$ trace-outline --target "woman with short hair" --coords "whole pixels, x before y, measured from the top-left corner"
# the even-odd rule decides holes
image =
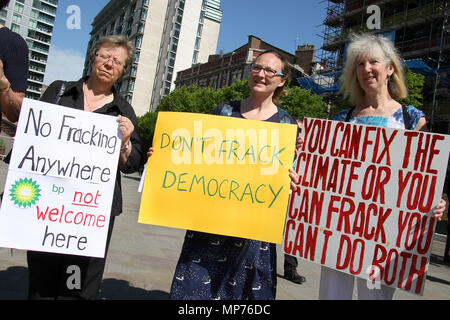
[[[122,137],[118,168],[116,175],[111,213],[104,258],[89,257],[73,255],[28,251],[27,256],[29,271],[29,299],[95,299],[99,291],[105,266],[107,252],[115,218],[122,212],[122,198],[120,172],[131,173],[139,170],[142,159],[141,142],[138,130],[138,122],[132,106],[115,91],[114,84],[129,70],[134,54],[134,45],[124,36],[113,35],[99,39],[90,52],[90,75],[77,81],[68,82],[56,81],[51,84],[42,96],[41,101],[58,104],[67,107],[116,117]],[[81,288],[67,288],[67,279],[73,274],[67,269],[75,265],[80,268],[81,280]]]

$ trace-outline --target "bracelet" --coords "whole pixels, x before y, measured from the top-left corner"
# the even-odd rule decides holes
[[[0,89],[0,93],[5,93],[9,91],[11,87],[11,84],[9,84],[6,88],[2,88]]]
[[[130,142],[128,141],[122,148],[121,146],[120,152],[126,151],[129,147],[130,146]]]

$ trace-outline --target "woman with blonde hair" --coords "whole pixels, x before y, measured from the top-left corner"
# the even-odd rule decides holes
[[[353,35],[347,50],[344,72],[342,79],[342,91],[354,106],[349,110],[344,110],[337,114],[334,120],[346,121],[352,123],[413,130],[425,130],[426,122],[424,113],[412,106],[402,106],[397,100],[407,96],[407,89],[404,82],[404,76],[401,61],[398,53],[392,42],[383,36],[363,34],[364,35]],[[354,283],[354,276],[322,266],[319,299],[352,299]],[[382,285],[377,289],[369,289],[366,280],[358,278],[357,283],[359,299],[392,299],[395,289]],[[442,199],[440,203],[433,211],[434,216],[440,220],[445,209],[446,202]]]

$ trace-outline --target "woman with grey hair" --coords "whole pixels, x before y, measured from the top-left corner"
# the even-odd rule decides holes
[[[41,97],[41,101],[57,104],[71,108],[108,115],[116,117],[122,137],[118,169],[116,173],[115,185],[109,226],[104,258],[86,257],[82,256],[28,251],[27,256],[29,271],[29,288],[28,295],[29,299],[95,299],[99,292],[106,260],[106,256],[115,218],[122,212],[122,198],[120,172],[131,173],[139,170],[142,159],[141,143],[138,128],[137,118],[131,105],[117,93],[114,87],[114,83],[123,76],[130,67],[134,53],[134,47],[127,37],[116,35],[100,38],[90,51],[90,75],[77,81],[68,82],[56,81],[51,84]],[[79,286],[69,286],[70,280],[76,275],[74,270],[78,270]]]

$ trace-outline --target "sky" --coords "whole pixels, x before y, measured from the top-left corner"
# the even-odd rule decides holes
[[[316,52],[321,46],[323,41],[320,35],[323,31],[322,24],[326,14],[327,1],[322,0],[221,0],[221,9],[223,13],[217,48],[217,54],[222,50],[225,54],[247,43],[249,35],[253,35],[294,55],[297,45],[306,43],[315,44]],[[87,46],[92,28],[91,24],[94,18],[110,0],[59,0],[54,29],[52,38],[44,84],[49,84],[55,80],[74,80],[81,77],[83,69]],[[74,18],[79,7],[80,16],[79,25]]]

